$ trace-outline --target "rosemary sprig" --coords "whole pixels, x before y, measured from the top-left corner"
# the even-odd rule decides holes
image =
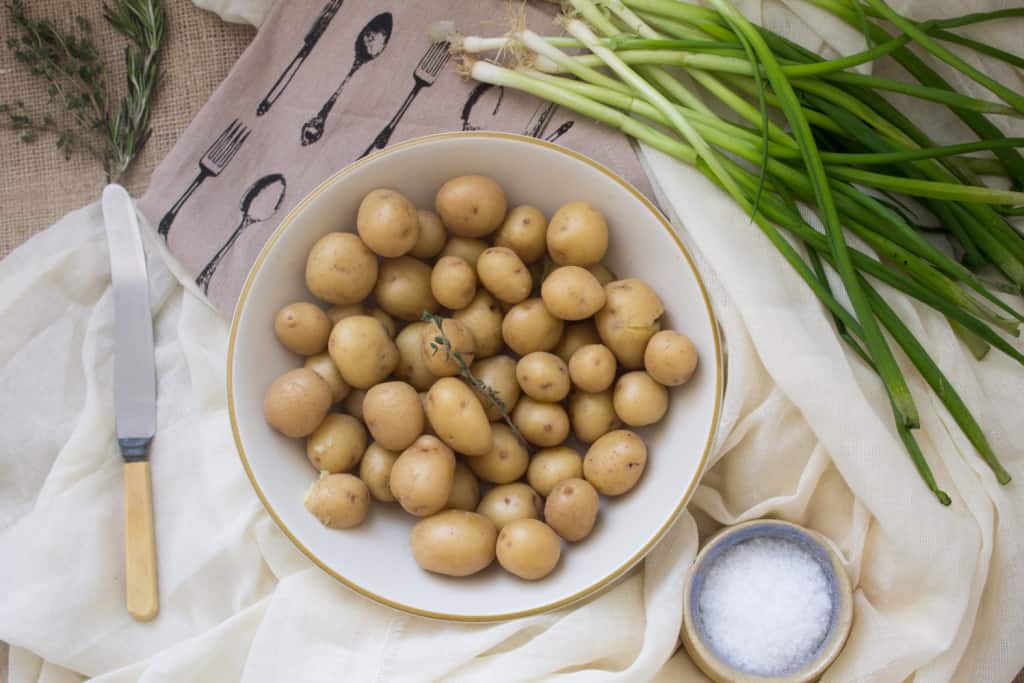
[[[31,143],[43,136],[52,136],[65,158],[84,151],[102,164],[109,182],[116,182],[123,175],[148,139],[151,105],[160,80],[159,59],[165,32],[165,20],[160,0],[114,0],[112,5],[104,5],[103,15],[115,30],[129,40],[125,49],[126,93],[115,105],[106,80],[107,69],[96,48],[90,23],[84,17],[75,16],[75,29],[64,30],[48,19],[34,19],[26,13],[24,0],[6,0],[5,7],[18,33],[5,41],[16,60],[45,82],[50,102],[63,104],[63,116],[46,113],[41,118],[32,116],[21,101],[0,103],[1,127],[20,132],[22,142]]]
[[[507,406],[494,389],[485,382],[475,377],[472,373],[469,365],[459,351],[454,351],[450,340],[443,332],[443,317],[427,311],[423,311],[421,321],[433,323],[437,327],[438,333],[430,343],[431,350],[435,355],[443,348],[446,355],[446,360],[454,360],[459,367],[461,378],[471,387],[493,404],[500,412],[503,420],[521,442],[525,445],[527,442],[521,433],[512,421],[508,413]]]

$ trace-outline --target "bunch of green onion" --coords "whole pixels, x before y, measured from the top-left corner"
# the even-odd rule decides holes
[[[988,116],[1024,117],[1024,97],[970,66],[943,44],[956,43],[1021,68],[1024,59],[949,31],[958,26],[1024,16],[1024,8],[919,23],[900,15],[880,0],[810,0],[865,33],[867,50],[828,61],[779,35],[751,23],[726,0],[708,0],[708,8],[673,0],[572,0],[562,23],[567,35],[546,38],[524,29],[498,37],[446,37],[463,57],[462,68],[475,80],[531,93],[617,129],[700,170],[745,209],[757,225],[833,316],[837,332],[880,378],[888,394],[899,435],[923,480],[943,505],[951,499],[938,485],[912,430],[919,426],[918,412],[891,345],[897,344],[937,395],[1001,484],[1011,480],[979,425],[944,374],[875,287],[881,282],[941,312],[979,361],[993,347],[1024,365],[1024,357],[1002,334],[1017,336],[1024,315],[997,295],[1024,293],[1024,240],[1009,218],[1023,213],[1024,139],[1006,137]],[[939,146],[882,95],[888,91],[948,106],[977,136],[975,141]],[[998,99],[979,99],[958,92],[909,47],[911,43],[983,86]],[[849,70],[882,57],[895,59],[913,80],[895,81]],[[937,225],[924,225],[897,195],[913,196],[937,221]],[[825,263],[838,275],[850,305],[844,304],[830,288]],[[813,228],[800,213],[798,202],[815,208],[825,233]],[[958,258],[935,246],[925,234],[944,232]],[[705,102],[715,100],[733,113],[727,118],[717,115]],[[875,253],[849,246],[845,230],[856,236]],[[1006,190],[985,185],[979,176],[1002,177]],[[489,61],[473,56],[498,50],[498,56]],[[780,113],[785,125],[772,121]]]

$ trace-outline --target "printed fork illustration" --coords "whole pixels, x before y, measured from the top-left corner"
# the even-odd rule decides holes
[[[157,232],[166,240],[171,226],[182,207],[203,182],[208,178],[218,176],[228,165],[249,136],[252,131],[235,118],[214,142],[198,162],[199,172],[188,187],[171,207],[161,220]]]
[[[432,85],[449,59],[449,43],[434,43],[425,53],[413,71],[414,85],[399,109],[385,127],[376,137],[367,149],[359,157],[364,157],[375,150],[383,149],[388,143],[397,125],[421,90]]]

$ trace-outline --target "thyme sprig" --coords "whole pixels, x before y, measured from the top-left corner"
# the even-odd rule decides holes
[[[525,445],[527,442],[519,430],[512,421],[508,413],[507,405],[498,395],[495,389],[473,375],[469,365],[460,352],[454,350],[450,339],[444,334],[443,325],[444,317],[424,311],[421,318],[422,321],[432,323],[437,327],[438,333],[430,343],[430,347],[434,355],[444,349],[446,360],[454,360],[459,368],[461,378],[478,393],[483,396],[499,410],[503,420],[521,442]]]
[[[45,82],[50,102],[64,105],[62,114],[47,113],[39,117],[30,114],[22,100],[0,103],[0,127],[20,132],[22,142],[32,143],[44,136],[52,136],[66,159],[82,151],[101,163],[109,182],[119,181],[150,135],[149,125],[152,102],[161,77],[159,66],[160,52],[165,34],[165,20],[160,0],[116,0],[103,8],[103,16],[114,29],[129,41],[125,49],[126,81],[125,95],[118,102],[111,94],[106,77],[107,69],[96,48],[90,23],[85,17],[75,16],[73,29],[65,30],[49,19],[34,19],[26,13],[24,0],[6,0],[5,7],[18,34],[7,37],[5,42],[17,61]]]

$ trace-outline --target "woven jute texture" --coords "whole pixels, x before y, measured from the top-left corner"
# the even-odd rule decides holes
[[[143,194],[153,170],[227,73],[256,32],[251,27],[228,24],[186,0],[164,0],[168,23],[168,34],[163,53],[164,79],[152,113],[152,136],[123,182],[134,197]],[[51,139],[42,138],[31,145],[21,143],[14,132],[0,129],[0,257],[71,210],[97,200],[106,178],[97,161],[83,155],[66,161]],[[75,13],[83,15],[92,22],[95,41],[110,68],[108,79],[113,88],[123,85],[123,39],[101,20],[101,2],[64,0],[27,0],[26,5],[31,16],[52,18],[70,24]],[[9,49],[0,45],[0,101],[21,99],[31,112],[63,112],[59,106],[47,103],[44,84],[15,62]],[[6,11],[0,11],[0,37],[12,36],[12,26]]]

